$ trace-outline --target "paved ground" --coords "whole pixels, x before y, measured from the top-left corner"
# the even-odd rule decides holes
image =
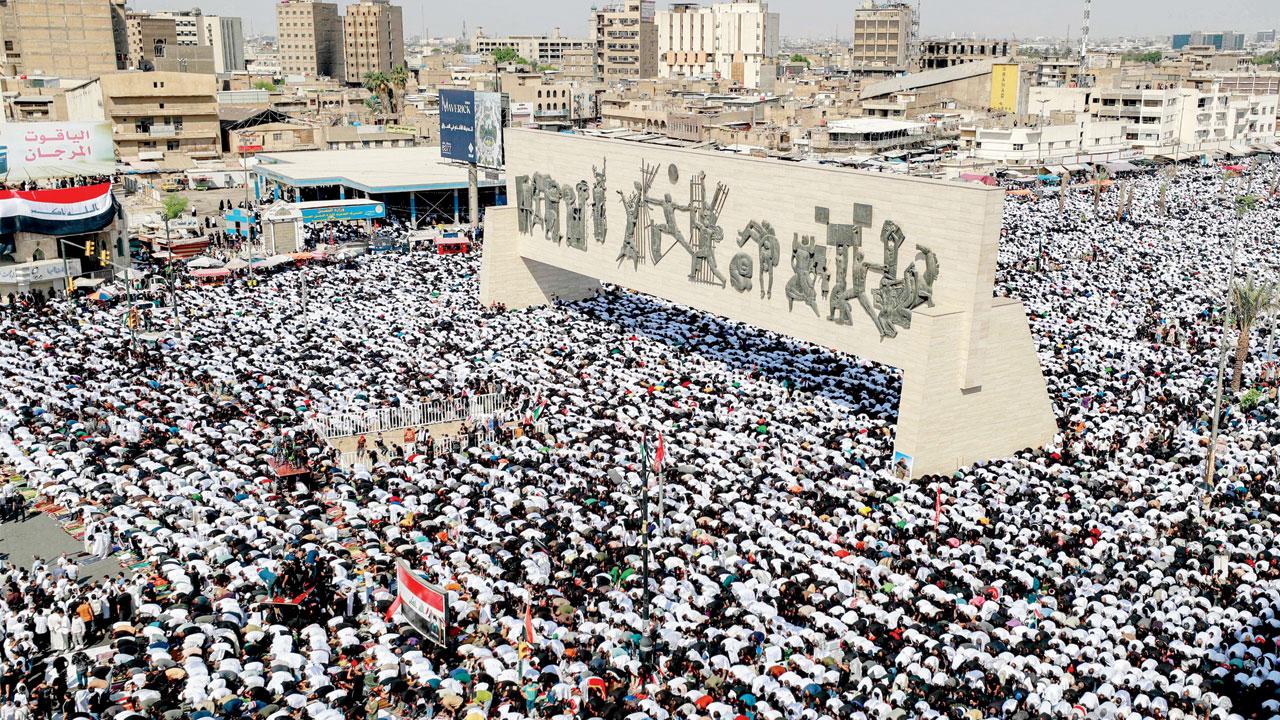
[[[0,524],[0,557],[16,565],[29,568],[34,557],[38,555],[47,561],[55,559],[64,553],[81,565],[80,577],[88,579],[117,574],[124,571],[114,556],[88,565],[82,564],[89,559],[83,552],[83,544],[70,536],[51,518],[45,514],[32,511],[25,520]]]
[[[438,438],[456,436],[462,424],[461,422],[450,422],[430,425],[431,436]],[[356,450],[357,436],[345,436],[331,439],[328,444],[335,447],[341,452],[351,452]],[[381,433],[382,442],[389,447],[403,445],[404,429],[397,429]],[[367,439],[367,448],[373,449],[379,436],[375,434],[368,434]],[[419,432],[418,439],[419,443],[425,442],[427,434]]]

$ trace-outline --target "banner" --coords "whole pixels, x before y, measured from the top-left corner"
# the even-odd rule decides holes
[[[401,613],[407,622],[425,638],[441,646],[446,646],[448,637],[447,596],[443,590],[422,580],[402,562],[397,564],[397,601]]]
[[[0,234],[23,232],[56,236],[66,236],[99,231],[110,225],[115,216],[116,210],[110,182],[72,188],[24,191],[0,191]]]
[[[27,178],[113,173],[115,166],[115,156],[110,123],[68,122],[21,122],[0,125],[0,145],[7,155],[6,173],[13,172]]]

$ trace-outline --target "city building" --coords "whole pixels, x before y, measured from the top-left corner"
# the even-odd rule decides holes
[[[169,18],[173,20],[175,28],[176,44],[183,46],[198,46],[203,45],[203,16],[200,8],[184,11],[163,11],[155,13],[156,17]]]
[[[875,155],[923,145],[935,139],[933,128],[929,124],[882,118],[858,118],[833,121],[810,132],[810,151],[817,155]]]
[[[117,155],[124,162],[155,162],[163,169],[187,169],[195,160],[219,157],[220,129],[215,93],[217,86],[215,75],[158,71],[145,73],[131,72],[108,73],[67,91],[66,98],[69,119],[73,121],[110,121]]]
[[[363,0],[347,6],[343,24],[345,78],[347,82],[353,84],[361,82],[366,75],[373,72],[386,73],[404,64],[404,46],[402,8],[385,0]]]
[[[307,0],[281,0],[277,5],[277,53],[281,72],[287,75],[344,79],[344,45],[342,21],[336,3]]]
[[[1182,50],[1190,46],[1211,46],[1218,51],[1239,51],[1244,50],[1245,42],[1245,34],[1230,31],[1212,32],[1197,31],[1190,33],[1172,35],[1171,40],[1172,50]]]
[[[203,44],[211,47],[215,73],[222,74],[246,71],[245,48],[241,17],[203,16]]]
[[[128,51],[128,69],[153,70],[155,57],[164,57],[166,48],[177,45],[176,25],[173,18],[156,16],[145,12],[129,11],[126,16]]]
[[[658,73],[658,50],[654,0],[623,0],[623,2],[592,10],[591,23],[596,53],[596,75],[606,83],[657,77]]]
[[[1125,140],[1125,122],[1096,120],[1086,114],[1080,114],[1068,121],[1061,121],[1048,124],[962,128],[961,133],[964,147],[971,151],[972,157],[1010,166],[1044,168],[1060,173],[1062,169],[1077,170],[1081,164],[1131,158],[1135,155],[1129,142]]]
[[[659,56],[658,73],[661,78],[680,77],[726,79],[744,87],[772,90],[777,74],[777,57],[779,53],[779,14],[768,12],[767,3],[762,0],[732,0],[704,7],[696,3],[676,3],[668,10],[656,14]]]
[[[13,0],[0,3],[0,30],[3,34],[4,50],[3,74],[10,75],[56,74],[64,77],[90,77],[122,69],[128,52],[123,3],[111,0]]]
[[[599,83],[601,79],[597,71],[596,56],[594,45],[586,48],[566,50],[563,54],[558,77],[564,81],[585,84]]]
[[[919,57],[919,70],[941,69],[965,63],[996,58],[1010,57],[1017,54],[1018,43],[1004,40],[965,40],[926,40],[921,43]]]
[[[470,41],[470,53],[491,55],[500,48],[508,48],[513,50],[521,57],[537,65],[563,66],[566,52],[591,50],[595,47],[593,41],[586,39],[578,39],[562,37],[560,28],[554,28],[551,35],[541,35],[490,37],[485,36],[483,28],[479,28]]]
[[[855,10],[853,28],[853,38],[850,50],[850,61],[855,66],[866,66],[900,68],[904,69],[908,66],[913,39],[913,22],[914,12],[911,6],[905,3],[878,5],[871,0],[866,0],[861,8]]]

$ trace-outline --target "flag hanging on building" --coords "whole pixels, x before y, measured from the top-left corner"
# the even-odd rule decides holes
[[[80,187],[26,191],[0,190],[0,234],[26,232],[45,235],[64,236],[96,232],[110,225],[117,211],[110,182]]]

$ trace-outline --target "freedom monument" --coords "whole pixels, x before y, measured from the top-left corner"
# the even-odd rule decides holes
[[[514,309],[592,296],[605,281],[900,369],[903,377],[894,453],[914,476],[951,472],[964,465],[1048,443],[1057,428],[1022,304],[1014,299],[992,297],[1005,191],[999,188],[653,146],[624,141],[509,128],[506,133],[508,196],[515,204],[487,209],[480,300]]]

